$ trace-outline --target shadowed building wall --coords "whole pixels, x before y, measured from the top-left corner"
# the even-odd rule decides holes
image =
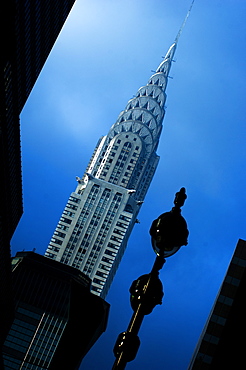
[[[217,297],[196,349],[188,370],[215,370],[228,368],[233,369],[241,369],[245,368],[245,342],[246,320],[246,241],[239,239],[238,243]]]
[[[39,370],[50,369],[54,370],[61,369],[78,369],[82,359],[94,343],[106,328],[109,306],[103,299],[90,293],[91,280],[78,270],[55,261],[50,260],[33,252],[19,252],[12,260],[12,269],[15,310],[15,317],[3,346],[4,369],[27,369],[34,368]]]
[[[10,240],[18,223],[23,211],[22,200],[22,184],[19,115],[58,36],[75,0],[10,0],[0,2],[0,39],[1,43],[0,64],[0,158],[1,170],[0,195],[0,294],[5,303],[0,310],[1,324],[0,345],[7,332],[9,323],[13,312],[11,298]]]

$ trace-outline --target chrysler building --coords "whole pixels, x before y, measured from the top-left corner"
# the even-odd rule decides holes
[[[100,138],[83,176],[77,179],[78,184],[76,189],[70,196],[46,251],[45,256],[78,269],[90,277],[92,281],[91,291],[105,299],[124,252],[134,224],[139,222],[137,216],[152,180],[160,158],[156,153],[162,129],[162,124],[165,112],[166,90],[169,73],[179,38],[191,11],[194,1],[192,0],[189,10],[174,42],[169,49],[160,65],[145,86],[141,87],[136,94],[128,103],[106,135]]]
[[[158,164],[159,158],[156,152],[162,129],[162,124],[165,112],[166,88],[168,76],[177,43],[175,40],[156,71],[150,78],[147,84],[139,89],[135,97],[128,102],[124,111],[122,111],[107,135],[100,138],[82,178],[77,178],[78,185],[76,189],[70,196],[46,251],[45,256],[77,268],[89,276],[92,280],[92,292],[105,298],[116,271],[126,248],[128,239],[135,223],[138,222],[137,217]]]

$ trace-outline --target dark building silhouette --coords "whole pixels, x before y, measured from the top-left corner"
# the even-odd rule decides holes
[[[236,248],[224,279],[210,314],[202,334],[198,343],[188,370],[207,370],[230,369],[245,369],[245,342],[246,320],[246,241],[239,239]]]
[[[49,369],[55,370],[60,369],[78,369],[83,357],[106,328],[109,306],[103,299],[90,292],[91,279],[77,269],[46,258],[33,252],[19,252],[12,260],[12,269],[15,311],[15,318],[3,346],[4,370],[17,369],[36,369],[40,370]]]
[[[22,201],[21,161],[19,116],[26,101],[52,48],[73,5],[76,0],[10,0],[0,2],[0,22],[1,26],[0,39],[1,43],[0,64],[0,159],[1,169],[0,192],[0,297],[5,302],[1,306],[0,316],[1,323],[0,345],[7,332],[9,323],[13,312],[11,300],[11,287],[10,248],[10,240],[23,212]]]

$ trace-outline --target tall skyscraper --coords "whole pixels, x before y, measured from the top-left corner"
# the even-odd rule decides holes
[[[70,196],[46,251],[45,256],[77,268],[92,278],[92,292],[105,298],[127,244],[128,239],[135,223],[138,222],[137,216],[151,182],[157,166],[159,158],[156,152],[162,128],[162,123],[165,113],[166,89],[169,72],[177,43],[174,42],[156,71],[150,78],[147,84],[139,89],[135,97],[128,102],[125,110],[121,113],[107,135],[99,140],[85,172],[82,178],[77,178],[78,185],[75,191]]]
[[[193,5],[193,0],[183,23],[174,42],[169,49],[155,73],[151,76],[146,85],[140,88],[133,99],[129,100],[125,108],[120,114],[107,135],[100,138],[82,178],[77,178],[78,186],[71,194],[45,253],[45,256],[77,268],[89,276],[92,280],[92,290],[95,294],[105,298],[125,250],[130,235],[134,225],[138,221],[137,216],[158,165],[159,157],[156,153],[162,129],[162,124],[165,112],[166,90],[167,82],[173,58],[181,32],[187,20]]]
[[[245,354],[246,308],[246,241],[239,239],[238,243],[213,307],[204,328],[190,364],[189,370],[213,370],[229,368],[232,369],[241,369],[245,368]]]
[[[0,295],[6,301],[1,305],[0,312],[1,327],[0,336],[0,344],[8,329],[8,323],[12,312],[11,295],[10,240],[18,223],[23,211],[22,202],[22,186],[20,140],[20,123],[19,116],[24,105],[57,38],[75,0],[7,0],[0,3],[1,30],[0,35],[1,43],[0,66],[0,156],[1,170],[0,195]]]
[[[92,279],[92,291],[104,298],[107,293],[124,252],[130,235],[134,225],[138,221],[137,216],[146,194],[158,164],[159,158],[156,152],[162,128],[162,123],[165,113],[166,89],[168,77],[177,42],[176,40],[170,48],[156,71],[150,78],[147,84],[139,89],[135,97],[128,102],[125,110],[121,113],[107,135],[100,138],[82,178],[77,178],[78,185],[75,191],[70,196],[46,251],[45,256],[80,269]]]

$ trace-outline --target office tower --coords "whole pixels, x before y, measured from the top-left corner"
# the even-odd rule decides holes
[[[164,117],[166,96],[165,92],[170,69],[177,42],[175,41],[170,48],[156,71],[150,78],[147,84],[139,89],[134,98],[130,100],[125,108],[111,128],[108,134],[99,140],[85,172],[82,178],[77,178],[78,185],[75,191],[71,194],[46,251],[45,256],[80,269],[92,279],[92,291],[104,298],[107,293],[127,244],[128,239],[134,225],[138,221],[137,216],[156,169],[159,159],[156,152],[162,128],[162,122]]]
[[[1,306],[0,318],[1,322],[0,344],[8,328],[8,323],[12,313],[11,294],[10,240],[23,212],[22,203],[22,188],[19,115],[58,36],[75,0],[9,0],[2,1],[0,7],[1,27],[0,38],[1,42],[0,65],[0,156],[1,170],[0,195],[0,294],[5,300],[5,304]]]
[[[245,343],[246,321],[246,301],[245,297],[246,293],[246,241],[239,239],[238,243],[213,307],[198,343],[188,370],[214,370],[230,368],[231,369],[241,369],[245,368]]]
[[[16,257],[12,259],[12,270],[15,310],[15,317],[3,346],[4,370],[17,369],[31,369],[48,370],[66,369],[73,370],[78,369],[82,359],[94,343],[106,328],[109,306],[103,299],[90,292],[90,279],[77,269],[46,258],[33,252],[18,252]]]

